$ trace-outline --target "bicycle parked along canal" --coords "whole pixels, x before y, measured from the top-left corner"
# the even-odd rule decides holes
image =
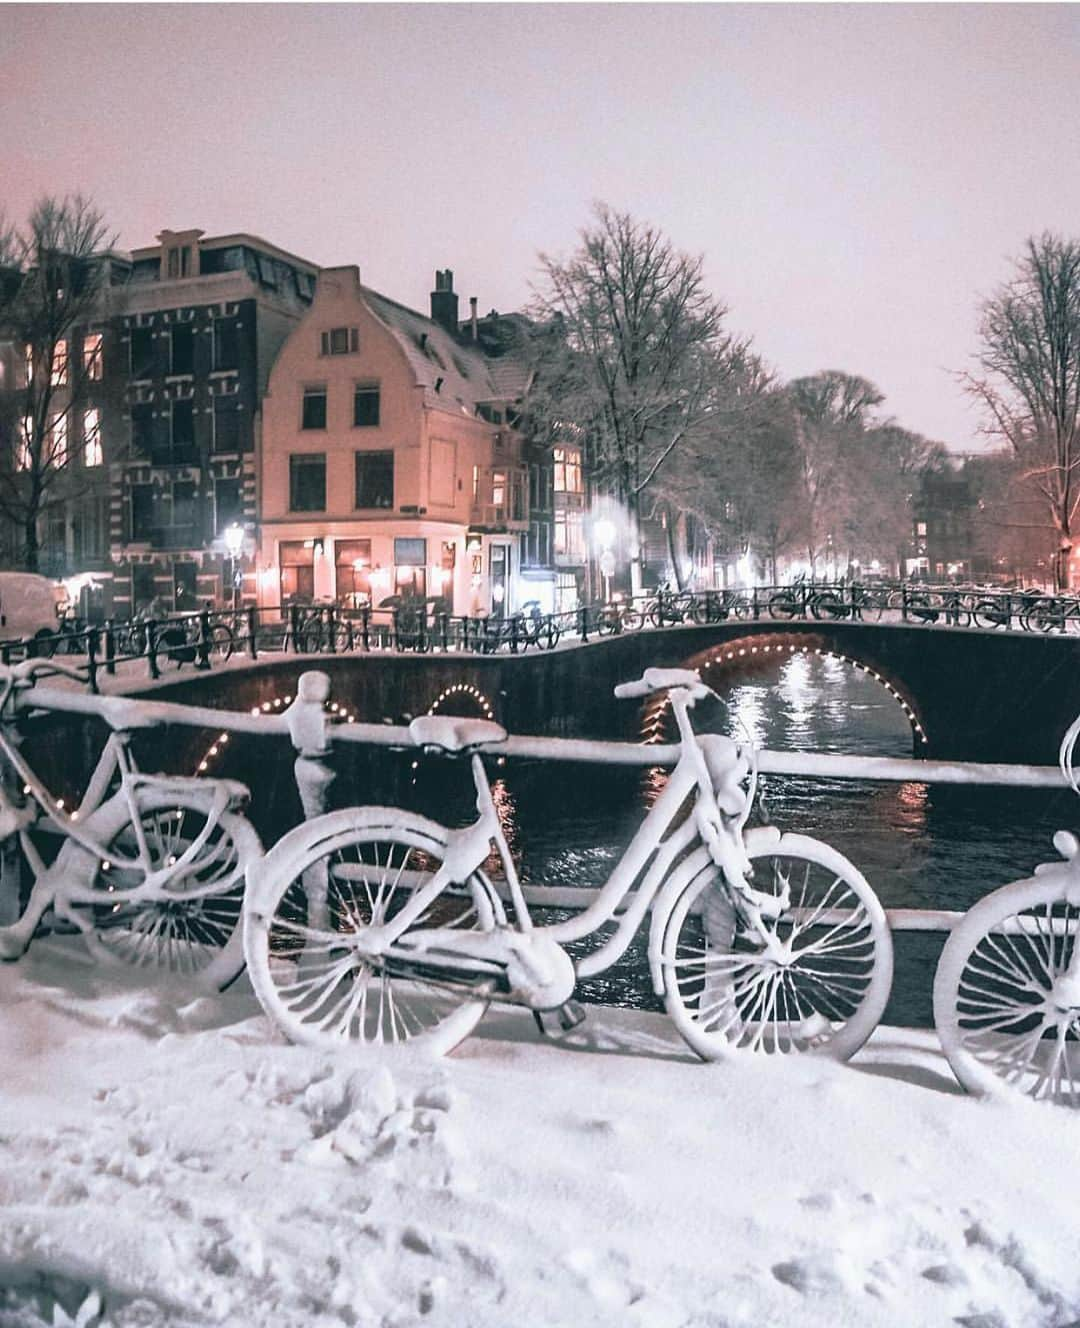
[[[934,1019],[946,1057],[962,1086],[976,1094],[1011,1092],[1080,1108],[1080,859],[1080,840],[1072,832],[1060,831],[1052,839],[1060,859],[1037,866],[1030,877],[1004,885],[977,902],[952,930],[940,957],[933,988]],[[1080,792],[1073,759],[1080,730],[1080,718],[1067,731],[1058,758],[1063,773],[1072,790]]]
[[[695,735],[688,712],[711,692],[692,671],[648,668],[640,680],[616,687],[618,697],[641,698],[666,690],[681,741],[679,761],[603,888],[585,911],[551,926],[536,926],[530,915],[484,769],[483,754],[497,755],[507,733],[494,722],[424,715],[408,727],[416,749],[470,760],[479,819],[460,830],[394,807],[359,807],[326,814],[289,832],[249,876],[245,907],[245,949],[252,983],[265,1009],[292,1040],[323,1046],[419,1043],[446,1053],[469,1034],[492,999],[559,1014],[566,1027],[581,1016],[571,999],[577,979],[605,971],[621,957],[651,908],[648,954],[653,983],[683,1038],[704,1059],[716,1058],[736,1047],[777,1054],[814,1052],[845,1059],[861,1046],[881,1018],[892,980],[892,944],[881,905],[860,872],[833,848],[807,837],[764,826],[744,831],[757,792],[753,751],[719,735]],[[615,921],[615,933],[588,956],[573,962],[563,947]],[[505,880],[502,894],[485,871],[493,844]]]
[[[224,988],[242,970],[241,903],[245,873],[263,855],[258,835],[241,813],[249,791],[235,781],[142,773],[137,769],[130,745],[133,732],[158,726],[138,702],[118,697],[99,699],[100,712],[111,730],[79,806],[69,812],[47,789],[18,749],[17,724],[27,693],[40,677],[60,674],[86,682],[85,670],[53,661],[30,661],[0,668],[0,760],[5,772],[0,788],[0,841],[16,839],[34,883],[17,922],[0,928],[0,959],[16,959],[24,952],[49,910],[57,923],[78,930],[93,958],[181,975],[207,990]],[[42,827],[62,837],[59,849],[50,857]],[[11,869],[10,845],[5,841],[5,867]],[[14,888],[6,871],[4,889]]]

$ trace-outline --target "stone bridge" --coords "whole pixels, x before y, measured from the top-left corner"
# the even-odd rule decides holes
[[[678,626],[598,638],[583,646],[489,656],[446,654],[266,656],[251,664],[194,676],[186,671],[154,686],[154,697],[240,708],[266,704],[293,692],[299,673],[316,666],[332,674],[335,697],[361,720],[395,720],[436,708],[491,715],[516,732],[640,738],[641,710],[612,698],[613,685],[651,666],[696,666],[721,695],[729,684],[749,675],[776,676],[782,661],[798,650],[830,653],[867,672],[892,694],[911,720],[914,753],[935,758],[1054,764],[1062,733],[1080,710],[1080,638],[897,624],[731,621],[707,626]]]

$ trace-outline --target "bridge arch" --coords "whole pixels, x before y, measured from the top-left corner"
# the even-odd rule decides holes
[[[745,634],[719,641],[688,654],[682,666],[697,670],[705,682],[722,694],[725,686],[746,678],[777,672],[785,662],[799,655],[833,659],[871,678],[892,698],[911,726],[913,748],[917,755],[930,741],[916,700],[901,681],[891,676],[869,652],[858,649],[858,639],[845,641],[846,650],[840,651],[830,633],[760,631],[748,630]],[[643,733],[647,742],[669,742],[673,736],[668,722],[670,710],[665,694],[647,703],[643,710]]]

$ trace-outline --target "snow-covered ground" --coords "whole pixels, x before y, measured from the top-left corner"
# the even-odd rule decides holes
[[[707,1066],[689,1058],[662,1017],[593,1007],[587,1024],[558,1043],[541,1041],[527,1014],[494,1010],[455,1055],[439,1063],[414,1057],[350,1060],[283,1044],[245,988],[211,999],[145,989],[79,962],[73,942],[40,940],[21,963],[0,969],[0,1325],[323,1327],[333,1325],[712,1328],[739,1325],[964,1325],[968,1328],[1063,1327],[1080,1319],[1080,1117],[1059,1108],[974,1101],[958,1092],[930,1034],[883,1029],[849,1067],[813,1061],[741,1060]]]

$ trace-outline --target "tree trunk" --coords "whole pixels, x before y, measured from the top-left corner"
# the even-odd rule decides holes
[[[39,567],[39,546],[36,519],[28,518],[24,525],[24,554],[25,570],[32,572],[37,572]]]

